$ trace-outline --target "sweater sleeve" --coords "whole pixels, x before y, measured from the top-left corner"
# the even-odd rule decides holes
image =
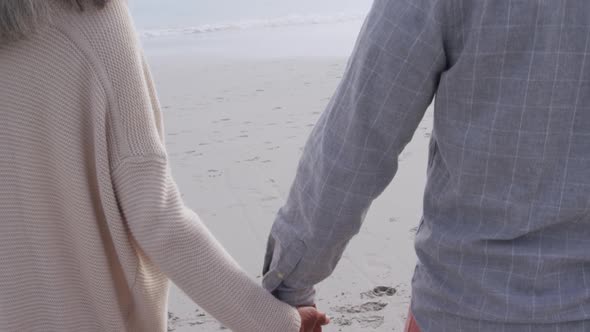
[[[277,300],[252,280],[246,274],[215,239],[194,212],[185,207],[171,175],[167,160],[163,157],[128,157],[113,171],[113,180],[122,213],[132,235],[142,252],[150,259],[177,285],[193,300],[205,310],[231,330],[247,332],[270,331],[282,332],[299,331],[300,319],[295,309]]]

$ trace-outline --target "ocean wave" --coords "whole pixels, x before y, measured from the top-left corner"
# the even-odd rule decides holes
[[[275,28],[293,26],[331,24],[360,20],[364,19],[365,14],[340,14],[328,16],[326,15],[291,15],[283,17],[271,19],[253,20],[245,20],[236,22],[213,24],[207,24],[191,27],[166,29],[150,30],[146,30],[141,32],[142,37],[147,38],[153,38],[166,36],[198,34],[219,32],[237,30],[247,30],[261,28]]]

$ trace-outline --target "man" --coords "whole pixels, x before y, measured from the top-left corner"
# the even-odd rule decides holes
[[[271,232],[263,285],[280,299],[295,306],[315,303],[313,286],[331,274],[351,237],[357,233],[372,201],[383,191],[396,173],[398,156],[411,138],[428,105],[436,97],[423,215],[415,242],[418,260],[413,282],[410,329],[425,331],[590,331],[590,2],[586,0],[419,0],[375,0],[340,87],[312,133],[305,150],[288,201],[280,211]]]

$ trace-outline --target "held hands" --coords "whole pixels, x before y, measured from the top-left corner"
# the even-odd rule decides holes
[[[298,309],[299,315],[300,313],[302,323],[300,332],[322,332],[321,326],[329,324],[330,320],[324,313],[319,312],[316,308],[312,307],[299,307]]]

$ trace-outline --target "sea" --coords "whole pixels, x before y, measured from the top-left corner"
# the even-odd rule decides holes
[[[297,57],[345,57],[350,55],[365,18],[371,7],[373,0],[299,0],[295,1],[279,0],[129,0],[131,11],[146,51],[154,56],[180,52],[197,56],[211,57],[270,58]]]

